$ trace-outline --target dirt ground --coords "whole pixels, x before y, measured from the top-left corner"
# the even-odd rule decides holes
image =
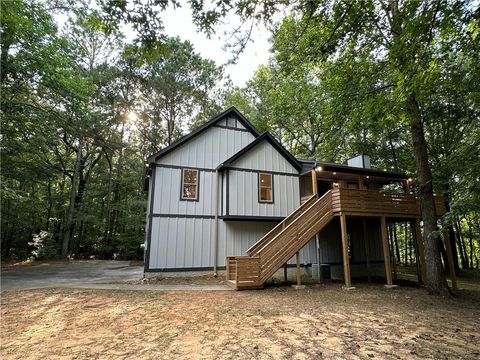
[[[342,290],[339,284],[331,283],[326,285],[310,285],[303,291],[284,286],[255,291],[229,292],[161,292],[52,289],[4,292],[1,295],[1,359],[67,358],[72,359],[181,359],[185,358],[198,359],[372,359],[480,359],[480,290],[464,290],[458,298],[445,299],[428,296],[423,289],[412,287],[385,289],[379,284],[359,284],[356,290]]]

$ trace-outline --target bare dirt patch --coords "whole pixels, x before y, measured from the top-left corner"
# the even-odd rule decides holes
[[[216,278],[211,271],[202,275],[188,276],[182,276],[182,273],[178,273],[174,275],[171,274],[159,275],[144,279],[124,282],[121,283],[136,284],[146,284],[169,285],[220,285],[226,283],[225,278],[225,273],[220,273]]]
[[[480,295],[478,291],[466,290],[456,299],[437,298],[427,295],[423,289],[402,287],[388,290],[379,285],[360,284],[355,291],[343,291],[338,284],[308,286],[306,290],[296,291],[288,287],[274,287],[258,291],[228,292],[145,292],[78,290],[39,290],[2,293],[1,316],[1,359],[76,358],[129,359],[189,358],[218,359],[240,358],[245,359],[369,359],[374,358],[387,359],[424,358],[447,359],[478,359],[480,355],[480,337],[478,325],[480,320]]]

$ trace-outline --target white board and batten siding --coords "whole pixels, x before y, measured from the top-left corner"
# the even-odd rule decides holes
[[[166,271],[170,270],[212,268],[214,264],[215,194],[216,168],[225,161],[256,139],[236,118],[227,118],[212,126],[156,161],[149,196],[154,195],[148,209],[151,219],[149,225],[150,239],[147,271]],[[230,213],[236,215],[247,215],[251,217],[270,217],[279,218],[287,216],[300,205],[300,200],[298,171],[266,141],[262,141],[234,163],[235,169],[229,169],[229,191],[227,191],[225,173],[223,177],[223,185],[217,198],[219,202],[219,216],[222,217],[227,195],[229,197]],[[247,249],[273,228],[277,222],[273,221],[229,221],[219,218],[218,226],[217,266],[223,267],[227,256],[244,255]],[[182,168],[199,169],[198,201],[189,201],[181,200],[181,184]],[[274,204],[259,204],[258,199],[258,171],[272,172],[274,181]],[[314,252],[308,251],[307,247],[302,253],[302,262],[312,262]],[[224,203],[220,204],[222,198]]]
[[[236,130],[223,127],[212,126],[199,135],[173,151],[158,160],[156,164],[165,165],[170,165],[188,167],[204,168],[213,170],[224,161],[236,153],[255,139],[254,135],[242,128]]]
[[[156,189],[153,193],[151,188],[148,195],[154,194],[151,215],[151,237],[149,253],[149,270],[208,268],[213,266],[214,226],[215,168],[224,161],[255,140],[255,136],[246,130],[240,122],[233,118],[224,120],[206,130],[201,134],[156,161],[154,173],[151,184]],[[225,222],[220,219],[218,223],[218,232],[219,236],[217,262],[219,266],[225,266],[225,256],[244,254],[246,250],[274,226],[275,222]],[[181,180],[182,168],[199,169],[199,193],[198,201],[181,201]],[[217,198],[220,202],[221,195]]]
[[[192,201],[180,200],[181,196],[181,184],[182,168],[156,167],[155,186],[155,198],[153,204],[153,214],[161,214],[214,216],[215,206],[214,208],[215,175],[215,171],[199,171],[198,201]]]
[[[211,268],[214,263],[213,255],[214,239],[214,219],[187,218],[177,217],[153,217],[152,222],[152,237],[149,268],[165,270]],[[272,222],[238,221],[220,221],[218,223],[219,239],[218,246],[217,263],[218,267],[225,267],[226,256],[239,255],[244,255],[247,249],[272,229],[277,224]]]
[[[213,230],[213,220],[201,218],[173,217],[154,217],[152,220],[152,234],[150,254],[149,269],[165,269],[196,268],[209,267],[213,263],[212,256]]]
[[[228,202],[224,199],[223,209],[224,215],[231,216],[286,217],[300,205],[299,173],[266,139],[251,149],[251,150],[234,162],[226,175],[229,181],[224,181],[224,187],[229,187],[224,193],[228,194]],[[273,203],[259,202],[259,173],[263,172],[273,174]]]

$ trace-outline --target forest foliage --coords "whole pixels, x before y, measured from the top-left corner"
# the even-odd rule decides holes
[[[216,23],[232,10],[246,22],[267,21],[273,34],[270,64],[260,66],[244,87],[232,87],[220,66],[196,53],[192,43],[164,35],[161,19],[163,10],[175,2],[155,0],[151,7],[140,1],[124,2],[98,1],[95,8],[84,2],[26,0],[1,2],[1,114],[2,118],[1,221],[2,257],[21,259],[29,257],[82,256],[142,258],[146,207],[144,181],[147,174],[145,158],[227,107],[235,106],[262,131],[270,131],[293,153],[302,158],[340,162],[357,153],[370,153],[375,168],[404,172],[418,179],[418,171],[407,104],[413,93],[423,127],[434,192],[445,195],[450,213],[442,220],[452,238],[460,268],[478,267],[480,258],[480,72],[480,28],[479,11],[470,2],[433,2],[422,8],[419,2],[401,2],[402,38],[391,32],[388,16],[380,17],[386,2],[267,2],[260,8],[252,1],[219,1],[215,9],[205,9],[203,2],[191,1],[193,19],[201,31],[211,33]],[[121,24],[130,24],[137,35],[132,42],[125,42]],[[290,6],[289,15],[277,22],[271,22],[278,6]],[[64,24],[59,24],[57,13],[67,14]],[[239,42],[248,41],[248,32]],[[405,64],[404,55],[413,60]]]

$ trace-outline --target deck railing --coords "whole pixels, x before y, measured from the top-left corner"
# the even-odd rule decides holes
[[[314,201],[308,208],[303,211],[301,215],[295,219],[279,234],[273,238],[256,252],[260,258],[261,276],[260,280],[263,282],[273,275],[273,273],[290,259],[293,255],[307,244],[315,234],[323,228],[332,219],[333,215],[331,209],[331,192],[329,191],[319,199]]]
[[[246,251],[247,255],[252,256],[256,255],[259,249],[269,242],[286,228],[290,224],[301,215],[307,209],[316,201],[317,197],[315,195],[311,195],[307,200],[302,203],[302,205],[293,212],[264,236]]]
[[[379,216],[380,215],[398,217],[418,217],[421,215],[420,208],[420,201],[415,195],[407,194],[392,194],[384,193],[373,190],[343,189],[334,189],[332,192],[332,208],[334,212],[344,212],[349,213]],[[445,213],[445,209],[442,197],[435,197],[436,212],[437,216],[441,216]]]
[[[337,215],[341,212],[346,215],[361,216],[384,216],[394,218],[400,217],[409,218],[415,218],[420,216],[420,203],[417,197],[407,194],[390,194],[369,190],[345,189],[332,189],[318,199],[314,195],[310,198],[289,216],[250,248],[247,252],[247,256],[241,256],[227,257],[227,280],[237,288],[259,288],[269,278],[297,252],[302,248]],[[441,197],[435,199],[437,216],[441,216],[446,212]]]

